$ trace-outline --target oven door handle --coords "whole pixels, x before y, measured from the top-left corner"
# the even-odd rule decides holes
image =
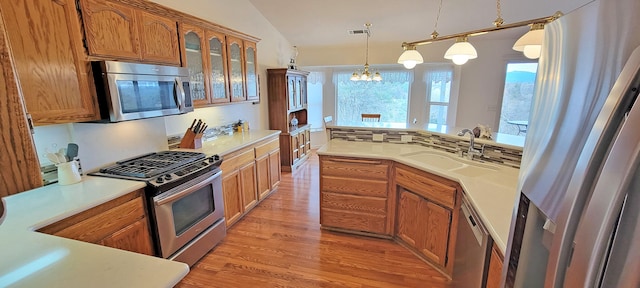
[[[173,202],[194,192],[211,183],[215,178],[220,176],[222,172],[218,172],[203,180],[198,181],[197,183],[190,187],[191,181],[177,187],[173,189],[175,192],[169,192],[169,195],[158,199],[154,199],[154,204],[157,206],[161,206],[168,203]],[[183,190],[181,189],[185,186],[189,187]],[[197,178],[193,180],[197,180]]]

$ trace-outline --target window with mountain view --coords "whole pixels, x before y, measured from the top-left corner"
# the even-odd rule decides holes
[[[383,80],[379,82],[373,81],[353,81],[349,80],[352,72],[340,72],[334,73],[334,81],[336,85],[336,118],[342,123],[356,123],[361,122],[361,114],[366,113],[377,113],[381,114],[380,122],[387,122],[406,123],[408,118],[409,86],[410,88],[412,78],[410,72],[399,70],[401,71],[380,71]]]
[[[500,119],[499,128],[498,132],[508,134],[525,136],[527,130],[532,97],[533,95],[538,63],[508,63],[507,68]]]

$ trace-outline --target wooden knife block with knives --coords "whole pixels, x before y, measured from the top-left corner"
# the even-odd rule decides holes
[[[183,137],[179,146],[180,148],[184,148],[197,149],[202,147],[202,137],[208,126],[200,119],[194,119],[190,127],[186,131]]]

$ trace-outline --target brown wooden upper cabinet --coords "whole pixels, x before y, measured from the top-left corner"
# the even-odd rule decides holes
[[[228,59],[228,66],[229,68],[231,100],[233,102],[243,101],[247,100],[245,82],[244,52],[243,42],[241,39],[227,35],[227,48],[229,56]]]
[[[180,52],[178,48],[178,42],[177,21],[157,15],[152,14],[131,6],[112,1],[80,0],[86,40],[89,55],[113,59],[135,60],[145,62],[180,65]]]
[[[181,46],[184,50],[182,54],[184,66],[188,67],[190,72],[192,94],[195,101],[196,107],[202,107],[233,102],[250,101],[259,101],[259,87],[257,77],[257,58],[256,43],[231,36],[215,30],[183,22],[181,26]]]
[[[259,101],[259,88],[258,84],[257,63],[257,54],[256,43],[247,41],[244,41],[245,61],[246,83],[246,93],[248,101]]]
[[[228,83],[229,83],[229,76],[228,72],[226,43],[224,34],[214,31],[207,31],[208,49],[208,76],[211,81],[211,88],[210,92],[211,96],[211,103],[226,103],[230,102],[230,95]]]
[[[31,114],[34,125],[75,122],[99,119],[96,99],[92,93],[89,67],[81,60],[84,56],[80,23],[76,15],[75,1],[69,0],[48,1],[28,0],[9,0],[0,2],[0,9],[5,24],[9,43],[27,112]],[[5,71],[10,67],[4,67]]]

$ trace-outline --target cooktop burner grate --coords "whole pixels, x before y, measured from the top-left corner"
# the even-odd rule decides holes
[[[204,153],[173,151],[163,151],[144,155],[134,158],[116,162],[116,165],[100,169],[101,173],[139,178],[150,178],[164,173],[178,167],[198,161],[205,158]]]

